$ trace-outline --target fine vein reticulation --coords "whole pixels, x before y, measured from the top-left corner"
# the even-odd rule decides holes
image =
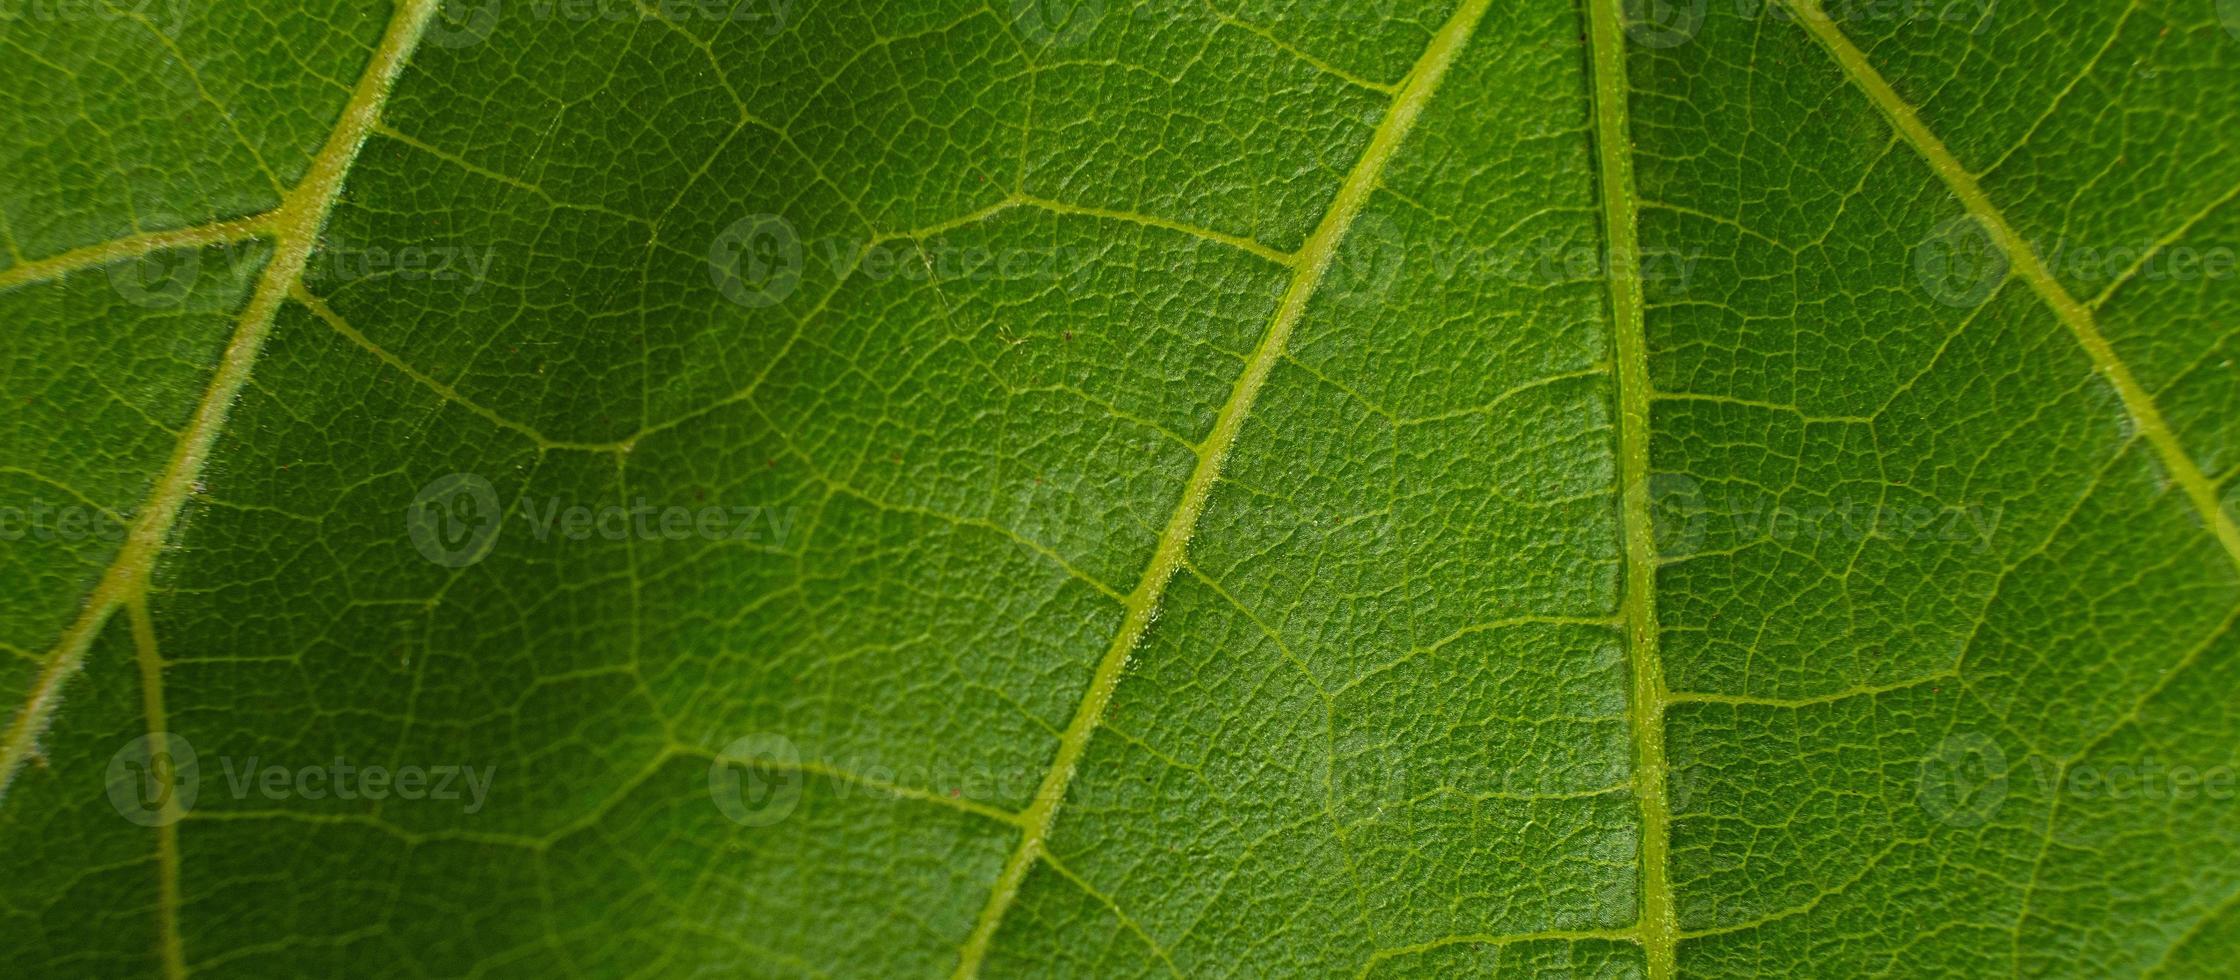
[[[262,273],[196,411],[112,563],[95,586],[81,612],[47,656],[27,698],[0,744],[0,802],[19,770],[36,751],[37,741],[59,707],[64,683],[79,670],[96,635],[114,613],[143,597],[154,565],[223,428],[234,401],[245,386],[279,309],[295,288],[360,149],[392,88],[441,0],[409,0],[398,9],[334,129],[300,183],[267,215],[176,232],[159,232],[78,250],[29,268],[20,279],[36,280],[165,248],[214,243],[269,233],[277,248]]]
[[[1077,767],[1123,673],[1128,657],[1154,618],[1166,586],[1185,557],[1188,542],[1257,395],[1280,357],[1353,222],[1377,187],[1380,175],[1402,144],[1487,9],[1491,0],[1470,0],[1442,26],[1408,76],[1363,153],[1338,190],[1335,199],[1296,257],[1292,278],[1269,325],[1197,453],[1198,459],[1139,583],[1126,597],[1123,623],[1100,662],[1025,817],[1026,829],[1006,862],[962,952],[954,976],[976,977],[996,932],[1030,870],[1043,853],[1046,840]]]
[[[1487,12],[1491,0],[1467,0],[1433,32],[1427,47],[1397,83],[1380,82],[1296,48],[1273,32],[1223,13],[1218,18],[1225,25],[1265,40],[1342,80],[1380,104],[1361,124],[1375,125],[1312,229],[1300,226],[1279,240],[1303,242],[1296,252],[1263,244],[1274,238],[1216,230],[1220,222],[1189,222],[1151,208],[1103,207],[1038,196],[1017,185],[993,203],[917,229],[869,235],[869,244],[919,241],[1009,215],[1008,221],[1043,213],[1120,222],[1218,244],[1272,264],[1256,268],[1279,290],[1273,315],[1262,326],[1260,314],[1238,323],[1237,347],[1243,353],[1241,373],[1207,399],[1212,424],[1194,443],[1174,434],[1174,428],[1152,426],[1188,451],[1178,497],[1151,542],[1151,558],[1125,594],[1120,587],[1135,570],[1131,562],[1109,574],[994,518],[954,516],[931,507],[883,500],[880,495],[819,473],[814,480],[829,498],[946,522],[1003,537],[1120,605],[1120,619],[1108,638],[1101,626],[1087,643],[1104,643],[1078,704],[1058,704],[1047,717],[1073,710],[1046,769],[1038,752],[1027,764],[1040,777],[1023,810],[1004,809],[961,796],[936,784],[915,785],[859,773],[831,761],[791,762],[795,772],[987,821],[1003,829],[1000,835],[985,827],[986,863],[975,868],[952,927],[929,931],[937,945],[931,969],[947,968],[953,950],[957,977],[977,976],[996,945],[1009,913],[1015,928],[1035,910],[1032,889],[1020,896],[1038,866],[1065,880],[1110,911],[1125,932],[1133,933],[1171,974],[1182,951],[1149,915],[1133,915],[1122,907],[1127,897],[1108,887],[1074,855],[1050,853],[1049,842],[1071,792],[1083,815],[1091,781],[1099,773],[1094,760],[1082,773],[1100,727],[1108,728],[1098,750],[1133,736],[1106,713],[1114,710],[1115,691],[1164,610],[1172,619],[1193,579],[1173,579],[1185,567],[1280,645],[1278,634],[1197,565],[1209,549],[1204,537],[1191,549],[1201,524],[1219,523],[1206,515],[1227,468],[1237,483],[1254,453],[1231,458],[1249,419],[1266,420],[1287,390],[1280,383],[1273,392],[1263,392],[1319,297],[1337,290],[1323,284],[1348,242],[1372,238],[1371,222],[1357,220],[1390,172],[1397,185],[1402,168],[1390,166]],[[1670,585],[1665,589],[1665,620],[1675,625],[1671,637],[1660,631],[1656,531],[1651,519],[1651,405],[1655,401],[1762,412],[1791,412],[1814,424],[1871,427],[1876,416],[1811,414],[1778,398],[1654,391],[1645,310],[1640,211],[1657,206],[1641,199],[1634,182],[1637,162],[1648,175],[1644,186],[1656,187],[1654,162],[1663,158],[1644,150],[1638,162],[1630,134],[1653,134],[1652,105],[1632,102],[1630,116],[1624,0],[1590,0],[1584,9],[1590,86],[1589,121],[1599,214],[1609,258],[1602,282],[1592,288],[1605,291],[1614,357],[1593,368],[1556,375],[1559,379],[1610,376],[1616,411],[1614,480],[1619,504],[1619,602],[1616,617],[1573,622],[1623,630],[1627,692],[1620,741],[1630,741],[1631,771],[1616,786],[1598,788],[1593,793],[1631,792],[1638,813],[1638,849],[1609,865],[1637,860],[1638,918],[1629,923],[1612,915],[1607,930],[1494,929],[1397,944],[1369,952],[1361,975],[1368,975],[1389,961],[1464,945],[1501,949],[1538,941],[1638,944],[1649,977],[1677,976],[1678,949],[1688,940],[1692,966],[1721,943],[1715,937],[1826,915],[1855,885],[1895,865],[1907,850],[1929,842],[1924,835],[1894,835],[1867,860],[1821,883],[1814,894],[1774,910],[1749,909],[1747,915],[1702,927],[1699,905],[1691,902],[1686,917],[1692,925],[1685,933],[1680,928],[1682,899],[1700,899],[1686,849],[1680,865],[1687,888],[1673,886],[1672,828],[1674,808],[1666,741],[1669,734],[1679,755],[1688,756],[1687,724],[1723,709],[1763,709],[1760,715],[1846,704],[1851,698],[1933,694],[1943,680],[1963,680],[1960,665],[1897,680],[1854,680],[1828,693],[1768,694],[1693,690],[1684,620],[1688,588]],[[809,320],[826,309],[847,277],[832,285],[748,387],[712,405],[656,422],[650,412],[635,434],[615,441],[575,441],[548,420],[518,413],[467,380],[443,379],[444,368],[418,368],[350,323],[307,285],[305,272],[322,227],[334,211],[360,146],[372,134],[499,184],[538,195],[549,204],[562,203],[525,176],[511,177],[431,143],[388,128],[378,119],[399,74],[427,29],[441,0],[403,0],[379,41],[338,122],[296,188],[282,192],[280,206],[263,214],[169,231],[153,231],[26,262],[18,252],[13,265],[0,271],[0,291],[159,251],[270,239],[276,246],[236,321],[222,358],[143,504],[128,537],[87,597],[84,609],[43,657],[9,649],[38,664],[38,677],[0,744],[0,802],[27,761],[34,759],[60,705],[60,690],[81,667],[96,636],[112,623],[129,623],[138,668],[142,711],[149,733],[165,731],[164,660],[149,609],[150,579],[275,322],[289,302],[331,328],[336,336],[481,421],[526,437],[540,450],[582,450],[610,455],[619,463],[648,439],[750,399],[772,365],[794,348]],[[2150,390],[2118,356],[2096,317],[2105,317],[2100,304],[2147,261],[2144,255],[2105,292],[2081,303],[2038,256],[1960,161],[1814,0],[1782,0],[1813,41],[1770,19],[1766,22],[1816,58],[1823,49],[1867,103],[1889,121],[1890,134],[1862,108],[1867,130],[1892,147],[1904,141],[1927,165],[1973,219],[1981,222],[2016,274],[2051,309],[2116,395],[2136,432],[2221,549],[2222,559],[2240,568],[2240,532],[2228,507],[2219,505],[2216,478],[2187,451]],[[594,807],[542,833],[415,828],[379,815],[278,809],[194,813],[195,818],[219,822],[291,821],[305,826],[339,825],[387,834],[408,844],[462,842],[535,851],[540,857],[571,836],[597,828],[635,793],[653,786],[670,763],[723,761],[705,748],[682,743],[668,730],[667,741],[641,769]],[[169,821],[155,829],[156,962],[168,977],[184,977],[189,971],[179,920],[181,896],[179,832]],[[2192,666],[2206,662],[2232,630],[2235,612],[2138,695],[2122,713],[2097,728],[2097,734],[2061,755],[2054,784],[2082,759],[2148,714],[2147,706],[2174,689],[2172,679]],[[2049,878],[2040,889],[2063,812],[2057,800],[2024,888],[2012,940],[2015,969],[2022,972],[2025,925],[2034,896],[2060,894]],[[2212,902],[2166,948],[2156,969],[2240,901],[2230,896]],[[646,218],[602,205],[580,207],[591,213],[657,231],[662,218]],[[785,952],[741,944],[740,947],[809,972],[818,967]],[[2156,249],[2181,240],[2209,210],[2159,238]],[[579,676],[637,672],[635,660],[627,667],[592,667]],[[175,671],[172,695],[184,704],[191,687]],[[1703,210],[1689,212],[1691,217],[1743,225]],[[1406,66],[1415,41],[1395,57],[1394,72]],[[1229,361],[1214,375],[1216,385],[1238,369]],[[1308,221],[1313,205],[1281,209]],[[630,558],[631,592],[639,590],[635,553]],[[979,884],[995,869],[991,887],[982,895]],[[1158,521],[1163,496],[1144,524]],[[713,61],[717,53],[704,41],[697,45]],[[380,322],[372,317],[358,317],[370,331]],[[936,284],[943,314],[954,316]],[[963,920],[980,903],[967,933]],[[2186,414],[2166,398],[2173,418]],[[2221,208],[2239,189],[2210,205]],[[1930,195],[1942,201],[1942,191],[1930,184]],[[701,936],[736,943],[737,936]],[[1450,96],[1463,91],[1461,82],[1450,85]],[[1667,687],[1667,657],[1675,686]],[[1473,836],[1473,844],[1502,838]],[[307,147],[320,138],[315,132],[303,141]],[[1161,487],[1173,487],[1173,477],[1162,477]],[[376,155],[361,170],[376,170]],[[337,291],[336,306],[350,307]]]
[[[2150,395],[2097,328],[2092,309],[2069,293],[2029,243],[2015,230],[1970,173],[1825,12],[1817,0],[1784,0],[1812,36],[1825,48],[1849,78],[1919,154],[2010,260],[2014,272],[2036,293],[2075,336],[2096,369],[2118,393],[2124,407],[2173,480],[2182,488],[2201,520],[2236,567],[2240,567],[2240,526],[2218,497],[2216,484],[2186,451]]]

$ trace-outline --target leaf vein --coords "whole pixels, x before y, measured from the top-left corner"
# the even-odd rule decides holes
[[[1266,330],[1199,449],[1199,457],[1139,582],[1128,596],[1121,626],[1098,663],[1025,818],[1026,829],[995,881],[986,904],[961,951],[954,977],[976,977],[996,932],[1031,867],[1040,859],[1060,805],[1134,649],[1155,619],[1167,584],[1184,560],[1189,541],[1246,418],[1352,224],[1376,189],[1383,171],[1409,133],[1490,4],[1490,0],[1468,0],[1434,36],[1315,229],[1297,255],[1292,279]]]

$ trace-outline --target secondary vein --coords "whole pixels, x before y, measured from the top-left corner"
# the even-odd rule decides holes
[[[233,244],[263,236],[273,231],[279,211],[273,211],[251,216],[176,229],[141,233],[64,252],[47,258],[25,262],[0,271],[0,291],[63,278],[72,273],[168,249]]]
[[[1814,0],[1782,0],[1796,12],[1798,20],[1896,130],[1914,148],[1974,219],[1979,221],[2008,258],[2013,272],[2033,289],[2076,338],[2095,367],[2117,393],[2139,434],[2152,446],[2171,479],[2183,490],[2203,523],[2236,567],[2240,567],[2240,528],[2219,501],[2215,484],[2183,448],[2151,397],[2099,331],[2092,311],[2066,290],[2027,241],[2013,229],[1973,176]]]
[[[1341,184],[1332,203],[1299,252],[1293,275],[1267,328],[1198,450],[1198,459],[1137,586],[1125,597],[1122,624],[1099,662],[1076,713],[1061,736],[1056,755],[1023,818],[1025,831],[1003,867],[960,955],[955,978],[976,977],[997,930],[1027,874],[1043,852],[1049,832],[1079,764],[1126,667],[1129,656],[1156,616],[1165,588],[1184,559],[1189,540],[1252,407],[1353,222],[1377,187],[1382,172],[1412,129],[1488,7],[1491,0],[1468,0],[1438,31],[1410,73],[1359,160]]]
[[[1652,396],[1639,272],[1637,204],[1633,183],[1621,0],[1593,0],[1588,4],[1592,53],[1595,123],[1605,227],[1612,257],[1608,279],[1616,361],[1619,408],[1618,447],[1624,574],[1621,607],[1627,632],[1633,682],[1629,704],[1634,743],[1634,788],[1641,819],[1639,934],[1651,979],[1664,980],[1675,975],[1678,932],[1668,868],[1669,826],[1665,716],[1668,700],[1661,663],[1654,592],[1656,564],[1649,501],[1649,425]]]
[[[165,793],[155,830],[157,835],[158,909],[159,948],[166,980],[184,980],[188,973],[179,931],[180,867],[176,825],[183,815],[177,793]],[[152,742],[167,732],[167,717],[160,678],[162,663],[145,597],[137,595],[126,604],[140,678],[146,731],[151,737],[150,752],[157,748]]]
[[[27,698],[0,745],[0,802],[58,709],[62,685],[79,670],[95,636],[116,610],[144,596],[152,569],[185,502],[192,493],[233,404],[248,379],[278,311],[302,273],[359,148],[440,0],[407,0],[399,8],[331,134],[301,181],[274,212],[255,219],[257,229],[206,226],[251,234],[268,231],[275,237],[275,250],[237,321],[236,329],[189,424],[114,559],[93,588],[83,609],[49,652]],[[125,240],[142,243],[154,235]],[[90,265],[98,254],[80,260]]]

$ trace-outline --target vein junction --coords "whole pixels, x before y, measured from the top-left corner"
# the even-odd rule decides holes
[[[1469,0],[1442,26],[1410,73],[1362,155],[1340,187],[1328,210],[1299,253],[1293,276],[1270,323],[1204,440],[1196,448],[1198,459],[1140,581],[1125,599],[1123,623],[1096,668],[1089,686],[1025,815],[1021,839],[1009,856],[961,953],[954,977],[976,977],[1000,925],[1031,868],[1045,856],[1048,835],[1082,757],[1112,697],[1131,653],[1153,621],[1166,587],[1185,557],[1189,540],[1252,407],[1353,222],[1377,188],[1380,176],[1419,118],[1490,4],[1490,0]]]
[[[398,9],[334,129],[299,184],[269,214],[170,232],[152,233],[75,251],[0,274],[0,289],[167,248],[196,246],[270,235],[276,248],[256,285],[205,392],[118,553],[91,592],[83,610],[46,656],[24,704],[0,741],[0,802],[23,765],[35,754],[37,741],[58,709],[62,685],[80,669],[95,636],[116,611],[144,598],[152,569],[225,424],[232,405],[247,381],[279,309],[298,281],[362,143],[441,0],[407,0]]]
[[[1901,137],[1912,146],[2009,259],[2013,270],[2045,303],[2078,340],[2098,372],[2117,393],[2132,421],[2154,450],[2170,477],[2182,488],[2200,518],[2236,567],[2240,567],[2240,527],[2219,500],[2215,483],[2184,449],[2151,397],[2099,331],[2092,310],[2069,293],[2025,239],[2018,234],[1963,165],[1832,20],[1817,0],[1784,0],[1811,36],[1828,52],[1848,78],[1888,120]]]

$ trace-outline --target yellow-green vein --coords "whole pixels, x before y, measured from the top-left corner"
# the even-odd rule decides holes
[[[1198,450],[1198,459],[1137,586],[1125,597],[1123,622],[1096,667],[1079,706],[1060,739],[1053,761],[1023,817],[1026,829],[1001,871],[962,951],[954,975],[959,978],[976,976],[997,930],[1027,874],[1042,853],[1060,805],[1134,649],[1155,617],[1165,588],[1184,559],[1190,539],[1245,420],[1353,222],[1376,189],[1383,171],[1407,136],[1490,4],[1490,0],[1468,0],[1435,34],[1320,221],[1299,252],[1293,275],[1267,328]]]
[[[2095,367],[2117,393],[2139,434],[2152,446],[2170,478],[2183,490],[2203,523],[2236,567],[2240,567],[2240,528],[2221,504],[2215,485],[2182,446],[2152,399],[2097,328],[2093,312],[2068,292],[2025,239],[2020,236],[1963,165],[1814,0],[1783,0],[1854,84],[1918,153],[2008,258],[2015,275],[2033,289],[2076,338]]]
[[[1648,431],[1652,396],[1638,267],[1637,212],[1632,173],[1621,0],[1589,0],[1595,130],[1605,228],[1612,259],[1608,281],[1617,369],[1619,482],[1624,570],[1621,603],[1631,661],[1632,687],[1629,701],[1634,741],[1634,786],[1641,819],[1639,933],[1651,979],[1662,980],[1675,974],[1678,933],[1668,869],[1669,821],[1665,727],[1667,699],[1658,643],[1659,635],[1654,598],[1655,554],[1648,494],[1650,481]]]
[[[61,279],[72,273],[167,249],[204,247],[242,242],[272,233],[276,229],[279,212],[274,211],[252,216],[175,229],[146,232],[72,250],[42,259],[29,261],[0,271],[0,291],[36,283]]]
[[[177,793],[165,793],[154,829],[157,834],[158,914],[158,944],[166,980],[183,980],[188,974],[179,930],[180,868],[176,825],[183,815]],[[146,733],[153,739],[161,738],[169,730],[161,682],[162,663],[145,596],[133,596],[126,605],[139,674]]]
[[[301,181],[274,212],[260,219],[275,239],[275,250],[237,322],[237,326],[188,425],[114,559],[93,588],[81,612],[48,653],[25,701],[0,743],[0,802],[59,707],[62,685],[79,670],[95,636],[116,610],[143,595],[152,569],[252,369],[278,311],[301,274],[358,151],[395,80],[441,0],[407,0],[399,8],[333,130]]]

